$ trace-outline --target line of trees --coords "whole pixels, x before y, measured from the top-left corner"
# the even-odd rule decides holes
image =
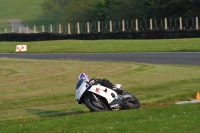
[[[46,0],[43,4],[43,10],[46,14],[50,15],[53,19],[60,23],[64,23],[87,22],[102,21],[117,20],[121,20],[142,19],[148,19],[152,18],[156,19],[161,18],[171,18],[186,17],[190,18],[192,17],[199,16],[200,12],[200,0]]]

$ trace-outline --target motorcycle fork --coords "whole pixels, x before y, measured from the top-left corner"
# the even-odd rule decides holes
[[[92,94],[92,95],[96,101],[97,102],[100,100],[95,96],[97,95]]]

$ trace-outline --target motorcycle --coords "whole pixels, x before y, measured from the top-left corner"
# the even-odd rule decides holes
[[[76,101],[78,104],[82,104],[89,108],[91,112],[98,111],[96,112],[108,111],[117,110],[136,109],[140,108],[140,103],[139,101],[136,97],[129,93],[125,92],[121,95],[117,94],[118,93],[111,89],[106,87],[99,84],[91,85],[84,80],[79,80],[77,83],[76,88],[76,92],[75,97]],[[119,88],[120,90],[121,84],[115,84],[116,88]]]

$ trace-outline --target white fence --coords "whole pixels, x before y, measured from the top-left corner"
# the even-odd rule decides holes
[[[53,33],[76,34],[84,33],[105,32],[129,31],[136,31],[153,30],[157,30],[162,29],[167,30],[171,30],[180,29],[178,30],[188,29],[199,30],[199,19],[198,17],[192,18],[188,18],[182,19],[182,17],[174,19],[170,19],[165,18],[163,19],[137,20],[139,19],[131,20],[114,21],[104,22],[99,22],[101,21],[89,23],[91,22],[81,23],[69,23],[65,25],[58,24],[56,25],[45,25],[37,26],[35,25],[31,27],[31,26],[20,27],[10,28],[0,28],[0,33],[40,33],[44,32]]]

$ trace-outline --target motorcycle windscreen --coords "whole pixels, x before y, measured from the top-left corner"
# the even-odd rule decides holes
[[[76,86],[76,96],[75,97],[78,102],[85,91],[88,87],[89,85],[84,81],[86,80],[79,80]]]
[[[86,81],[83,79],[82,79],[78,81],[76,85],[76,90],[78,90],[82,83]]]

